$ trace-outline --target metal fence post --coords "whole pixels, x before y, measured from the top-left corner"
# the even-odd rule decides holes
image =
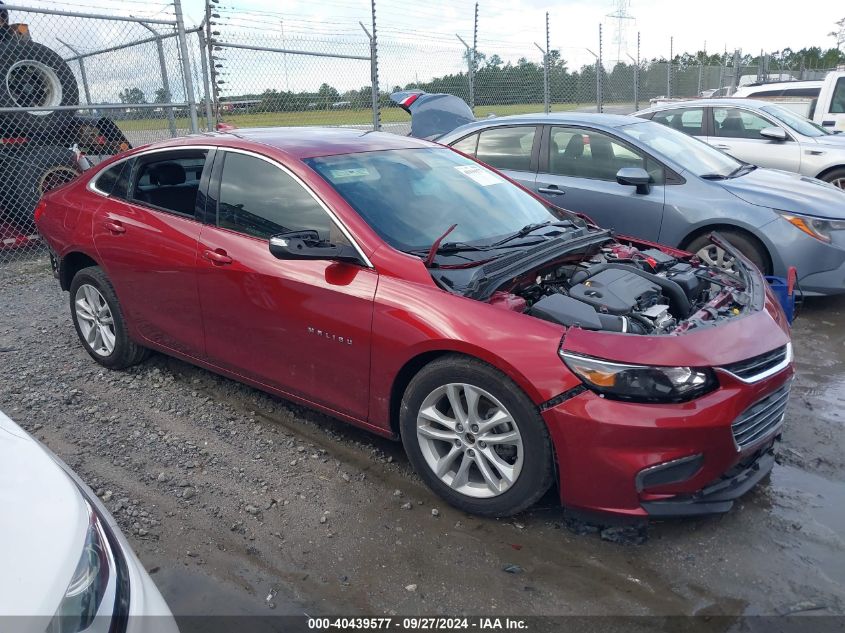
[[[478,24],[478,16],[479,6],[477,1],[474,7],[474,24],[473,33],[472,56],[470,66],[470,72],[471,76],[470,81],[470,106],[474,111],[475,103],[475,77],[477,58],[477,46]]]
[[[548,62],[549,60],[548,49],[544,49],[538,44],[534,42],[535,47],[543,54],[543,73],[544,95],[544,110],[545,114],[549,114],[549,87]]]
[[[467,62],[467,76],[468,80],[467,85],[469,95],[467,99],[470,109],[474,109],[474,75],[472,65],[473,67],[473,51],[472,49],[459,34],[456,34],[457,39],[464,45]]]
[[[666,95],[668,99],[672,97],[672,76],[673,54],[673,37],[670,37],[670,52],[667,69],[667,91]]]
[[[550,50],[550,32],[549,13],[546,11],[545,29],[546,35],[546,39],[544,67],[544,98],[545,112],[547,115],[550,111],[550,81],[549,72]]]
[[[599,40],[598,55],[596,61],[596,85],[597,107],[597,112],[603,112],[603,106],[602,63],[603,46],[602,35],[602,25],[599,23]]]
[[[375,0],[371,0],[371,8],[372,34],[367,33],[370,38],[371,83],[372,87],[371,103],[373,120],[373,129],[377,131],[381,130],[379,90],[378,61],[377,27],[376,8],[376,4]]]
[[[637,49],[636,68],[634,78],[634,107],[635,111],[639,110],[639,88],[640,66],[640,31],[637,34]]]
[[[201,25],[197,31],[199,43],[201,67],[204,95],[204,104],[207,128],[208,132],[214,130],[213,114],[211,100],[210,78],[209,69],[209,61],[207,58],[208,51],[203,30],[204,26]]]
[[[703,60],[701,60],[699,65],[698,82],[698,87],[697,96],[700,96],[702,91],[703,66],[704,66]]]
[[[187,44],[183,13],[182,11],[181,0],[174,0],[174,8],[176,21],[177,37],[181,54],[181,60],[182,70],[185,86],[185,96],[189,106],[190,127],[192,134],[199,131],[197,115],[197,106],[193,88]]]
[[[166,65],[163,43],[159,33],[154,29],[141,21],[140,25],[149,31],[154,35],[158,54],[162,83],[162,87],[165,93],[165,102],[172,103],[172,97]],[[168,121],[171,137],[177,136],[174,109],[170,105],[167,109]]]
[[[83,86],[83,91],[88,105],[92,105],[88,80],[85,66],[84,59],[81,55],[80,51],[61,39],[57,38],[55,39],[57,40],[77,56],[77,60],[79,65],[81,81]],[[96,110],[92,110],[92,114],[96,117]]]

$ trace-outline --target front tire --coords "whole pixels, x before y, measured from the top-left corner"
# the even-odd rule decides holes
[[[148,351],[130,339],[123,315],[115,292],[105,272],[97,265],[80,270],[74,277],[70,287],[70,302],[71,314],[75,329],[83,346],[90,356],[100,364],[111,369],[121,369],[140,363],[146,356]]]
[[[821,179],[841,189],[845,190],[845,168],[836,168],[824,175]]]
[[[727,230],[716,231],[729,242],[747,258],[765,275],[770,274],[769,258],[764,246],[754,237],[741,231]],[[733,273],[737,272],[734,263],[734,258],[723,249],[709,240],[710,231],[691,241],[684,249],[698,256],[703,263]]]
[[[500,371],[478,360],[450,354],[436,360],[423,368],[412,380],[405,391],[400,410],[400,429],[404,447],[415,470],[428,486],[453,506],[472,514],[497,517],[515,514],[533,505],[551,486],[553,478],[553,453],[547,429],[535,406],[519,387]]]

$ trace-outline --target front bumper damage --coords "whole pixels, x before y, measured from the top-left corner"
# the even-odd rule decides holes
[[[724,513],[730,510],[736,500],[750,490],[770,473],[775,463],[775,451],[774,442],[730,469],[714,481],[697,492],[687,495],[681,494],[672,498],[654,501],[643,501],[641,505],[650,518],[690,516]],[[780,434],[774,440],[780,441]]]

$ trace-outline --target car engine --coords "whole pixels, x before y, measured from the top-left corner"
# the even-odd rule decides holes
[[[737,316],[746,302],[737,279],[722,272],[673,257],[657,249],[640,250],[616,242],[586,260],[562,265],[516,281],[507,292],[497,291],[490,299],[490,303],[569,327],[637,334],[665,334],[702,326],[719,318]]]

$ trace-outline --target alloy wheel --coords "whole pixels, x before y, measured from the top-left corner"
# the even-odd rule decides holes
[[[476,498],[496,497],[515,485],[523,466],[524,454],[522,438],[516,422],[503,404],[488,392],[476,386],[463,383],[451,383],[437,388],[422,401],[417,417],[417,439],[424,459],[436,476],[445,484],[461,494]]]
[[[116,338],[113,315],[106,301],[97,288],[90,284],[81,284],[77,290],[74,298],[76,315],[80,331],[86,343],[95,354],[105,357],[111,355],[114,350]]]
[[[736,273],[735,258],[729,254],[722,248],[714,244],[709,244],[699,250],[696,254],[701,261],[710,266],[716,267],[731,273]]]
[[[845,178],[838,178],[831,181],[829,183],[841,189],[845,189]]]

